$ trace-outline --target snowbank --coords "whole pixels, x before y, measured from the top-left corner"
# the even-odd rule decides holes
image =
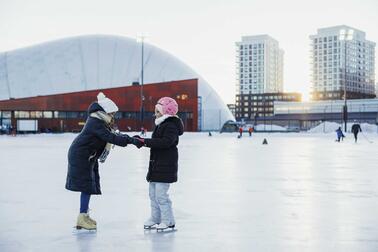
[[[257,124],[259,125],[255,125],[254,128],[255,130],[262,131],[266,130],[267,131],[284,131],[288,130],[284,127],[276,125],[271,125]]]
[[[335,132],[335,131],[337,128],[342,126],[341,124],[333,122],[323,122],[317,126],[307,131],[310,133],[326,133]]]
[[[307,131],[309,133],[334,133],[337,128],[340,127],[344,130],[344,124],[337,123],[333,122],[323,122],[317,126]],[[361,125],[360,123],[363,132],[368,133],[377,133],[377,125],[370,124],[366,123],[362,123]],[[355,122],[351,122],[347,123],[347,129],[349,133],[351,129],[351,128],[354,123]]]
[[[370,124],[366,123],[362,123],[361,126],[363,132],[370,133],[376,133],[378,132],[377,125]],[[349,127],[349,124],[347,124],[347,125],[350,129],[352,124],[351,123]]]

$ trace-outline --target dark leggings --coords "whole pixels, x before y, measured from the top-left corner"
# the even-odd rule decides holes
[[[357,138],[358,132],[353,132],[355,140],[356,142],[357,140]]]
[[[90,197],[92,195],[82,192],[81,191],[80,202],[80,213],[86,213],[88,212]]]

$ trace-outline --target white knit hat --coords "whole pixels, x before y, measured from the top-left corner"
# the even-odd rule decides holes
[[[109,114],[110,113],[116,112],[118,111],[118,107],[117,106],[112,100],[108,98],[101,92],[97,95],[98,104],[103,108],[105,112]]]

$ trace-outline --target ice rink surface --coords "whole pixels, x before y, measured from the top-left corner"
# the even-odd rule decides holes
[[[378,157],[377,153],[378,139],[377,134],[368,134],[369,142],[361,135],[358,144],[354,143],[349,133],[343,143],[334,142],[335,134],[255,134],[250,138],[246,134],[239,140],[235,134],[226,133],[222,134],[215,133],[209,138],[206,133],[185,133],[180,140],[179,182],[172,186],[170,192],[177,224],[177,232],[161,233],[143,230],[143,222],[149,215],[148,185],[145,179],[150,149],[139,150],[132,146],[115,148],[100,169],[103,195],[91,197],[91,216],[98,221],[98,233],[86,234],[72,234],[79,208],[79,194],[64,189],[67,167],[67,150],[75,135],[71,134],[54,135],[0,136],[0,251],[83,251],[261,251],[378,251]],[[268,141],[268,145],[261,144],[265,137]]]

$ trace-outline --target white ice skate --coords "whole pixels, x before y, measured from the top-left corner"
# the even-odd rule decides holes
[[[154,221],[150,218],[150,219],[147,220],[144,224],[144,229],[150,230],[151,229],[156,229],[156,227],[160,224]]]
[[[168,225],[164,223],[160,223],[156,228],[157,232],[163,232],[167,230],[169,230],[173,231],[175,227],[175,224],[171,225]]]

